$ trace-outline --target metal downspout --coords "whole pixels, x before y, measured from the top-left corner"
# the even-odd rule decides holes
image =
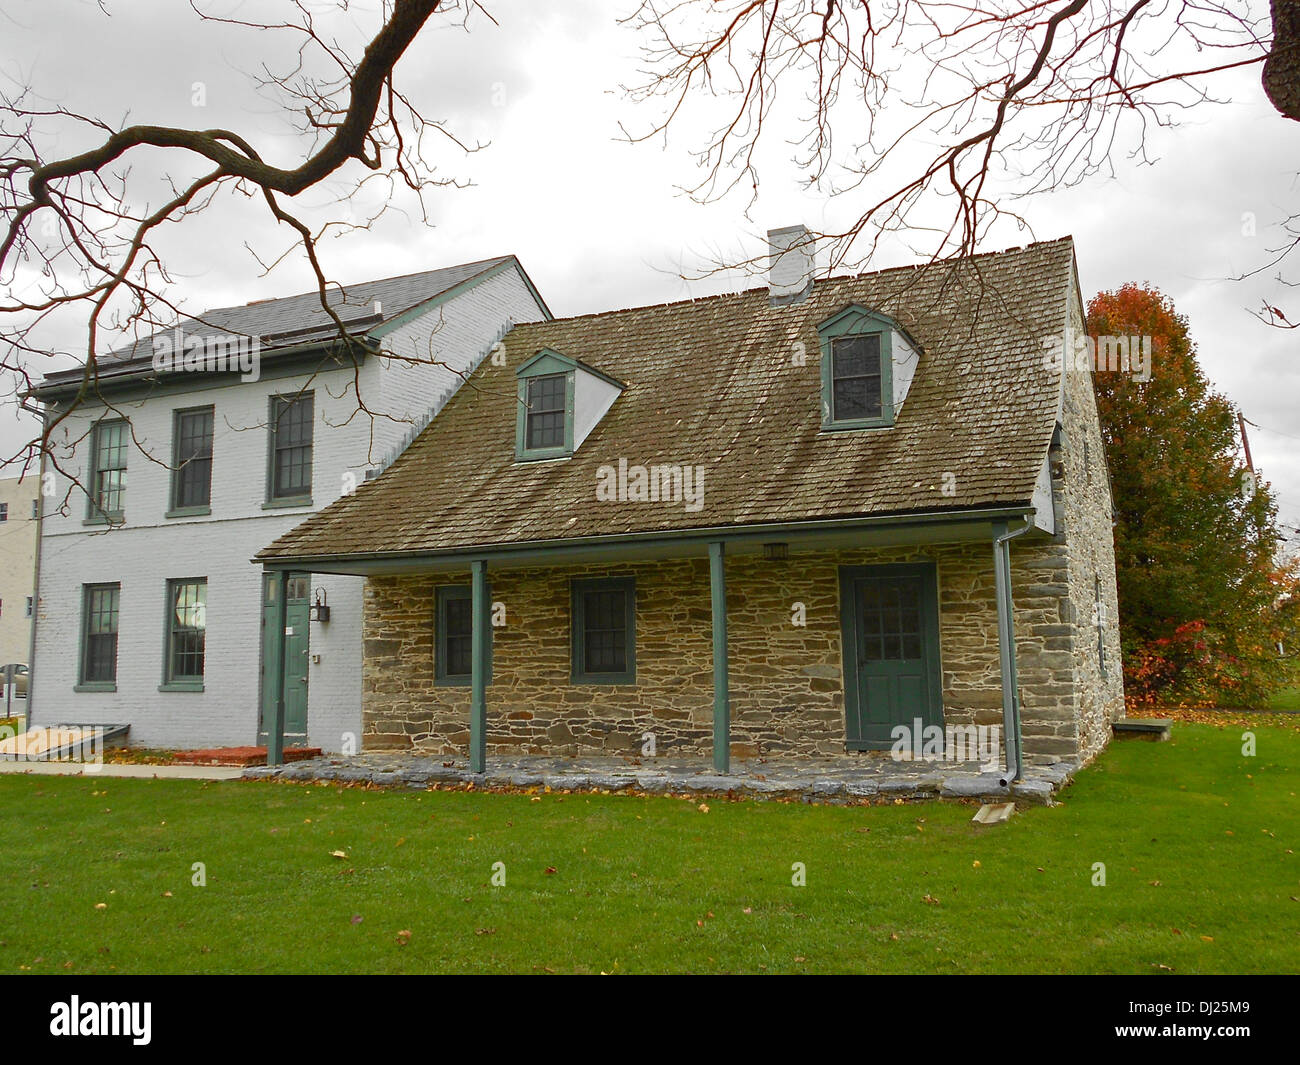
[[[1023,768],[1021,727],[1014,627],[1014,616],[1011,589],[1009,541],[1027,532],[1033,524],[1027,516],[1022,527],[1009,532],[1005,522],[994,523],[994,560],[996,599],[998,612],[999,652],[1003,698],[1003,716],[1006,765],[1006,777],[999,782],[1004,786],[1021,777]]]

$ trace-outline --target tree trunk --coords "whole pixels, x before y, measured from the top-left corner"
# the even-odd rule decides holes
[[[1271,0],[1271,12],[1274,35],[1271,53],[1264,66],[1262,80],[1267,97],[1281,115],[1300,122],[1300,0]]]

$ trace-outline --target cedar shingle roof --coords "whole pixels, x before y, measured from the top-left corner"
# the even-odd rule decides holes
[[[486,361],[385,474],[303,522],[258,554],[265,560],[380,553],[407,554],[593,536],[1028,503],[1054,427],[1061,376],[1044,365],[1042,339],[1064,330],[1074,277],[1073,244],[1068,238],[967,260],[818,281],[805,302],[770,308],[767,289],[517,326],[506,337],[506,366]],[[924,349],[910,391],[892,429],[821,433],[819,324],[855,302],[897,320]],[[548,346],[626,382],[628,386],[569,461],[515,462],[516,368]],[[631,465],[687,464],[705,469],[704,506],[696,513],[661,503],[597,502],[597,469],[623,458]],[[954,475],[955,496],[942,494],[945,472]],[[805,366],[794,364],[798,343],[806,353]]]

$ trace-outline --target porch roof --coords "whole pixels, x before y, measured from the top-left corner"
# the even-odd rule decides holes
[[[576,560],[632,544],[698,553],[700,539],[782,539],[786,531],[827,533],[836,522],[856,531],[893,525],[944,525],[949,539],[963,522],[987,536],[993,516],[1027,513],[1055,425],[1061,374],[1044,362],[1042,340],[1064,333],[1074,281],[1073,244],[1068,238],[967,260],[818,281],[804,302],[772,308],[767,289],[515,327],[505,340],[504,359],[485,360],[430,425],[386,472],[302,523],[257,554],[257,562],[343,572],[389,572],[442,559],[567,552]],[[888,429],[830,432],[821,430],[819,325],[852,303],[871,308],[897,321],[922,347],[920,363],[896,423]],[[520,463],[515,456],[515,371],[544,347],[558,350],[628,385],[571,459]],[[630,463],[702,468],[704,477],[702,505],[596,501],[598,470]]]
[[[760,524],[729,528],[705,527],[661,533],[636,533],[435,550],[307,556],[261,560],[267,568],[371,576],[466,570],[474,559],[486,559],[494,571],[552,565],[603,565],[705,556],[709,542],[724,541],[730,556],[760,554],[768,543],[785,543],[791,551],[812,551],[870,547],[897,547],[931,543],[989,542],[997,524],[1033,520],[1034,508],[1021,506],[1010,508],[982,508],[963,511],[885,515],[839,520]]]

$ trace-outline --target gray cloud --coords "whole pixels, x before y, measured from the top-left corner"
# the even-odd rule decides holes
[[[755,283],[736,274],[687,283],[713,252],[755,254],[762,229],[803,220],[813,226],[850,216],[853,205],[810,194],[800,186],[800,174],[779,153],[767,157],[758,203],[747,218],[742,200],[699,207],[676,191],[695,176],[686,141],[621,144],[620,122],[642,128],[652,120],[613,90],[636,78],[635,39],[615,21],[630,5],[587,0],[558,6],[503,0],[488,5],[499,26],[476,14],[468,30],[442,25],[423,35],[399,67],[401,82],[428,117],[442,119],[468,142],[491,141],[488,150],[466,156],[449,143],[429,143],[430,158],[445,175],[473,180],[474,188],[441,190],[429,200],[432,228],[396,213],[371,232],[327,242],[323,251],[332,275],[346,281],[385,276],[508,252],[518,253],[558,315],[681,298]],[[1272,113],[1253,71],[1217,84],[1231,104],[1200,109],[1181,130],[1154,130],[1148,145],[1159,164],[1143,168],[1117,157],[1116,176],[1018,204],[1040,239],[1071,233],[1077,239],[1084,296],[1131,281],[1148,281],[1169,294],[1190,322],[1208,377],[1253,420],[1275,432],[1256,432],[1251,442],[1257,462],[1281,493],[1285,517],[1300,527],[1300,335],[1268,328],[1250,314],[1267,300],[1300,314],[1300,299],[1267,276],[1230,280],[1259,266],[1280,238],[1276,224],[1295,204],[1300,157],[1295,126]],[[9,80],[28,78],[53,100],[109,118],[200,126],[227,125],[247,132],[268,156],[290,164],[302,150],[272,101],[247,83],[262,60],[283,68],[289,38],[200,22],[187,5],[160,0],[110,4],[107,17],[94,3],[12,5],[0,43],[0,69]],[[290,237],[252,203],[231,197],[209,217],[188,223],[165,243],[179,296],[190,311],[309,289],[312,279],[300,257],[292,257],[264,279],[245,242],[265,258],[282,251]],[[204,10],[266,19],[284,5],[213,0]],[[375,4],[352,3],[348,17],[329,23],[342,39],[355,39]],[[294,206],[317,225],[338,213],[318,190]],[[0,426],[0,442],[12,447],[27,431],[10,412]],[[1256,213],[1258,236],[1242,236],[1243,213]],[[989,249],[1032,239],[1009,229]],[[49,344],[73,348],[80,337],[71,329]],[[895,248],[875,265],[905,261],[905,251]],[[204,107],[194,107],[194,82],[204,84]]]

